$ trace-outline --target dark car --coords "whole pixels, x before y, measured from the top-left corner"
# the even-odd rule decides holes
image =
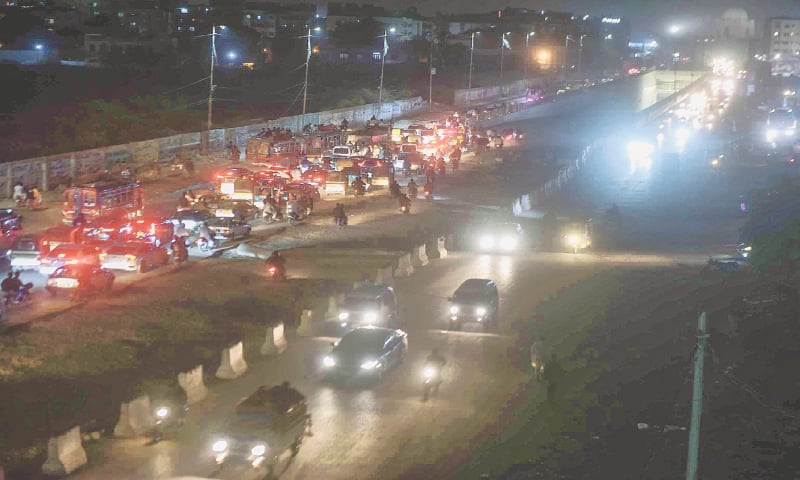
[[[120,235],[130,240],[140,240],[149,242],[157,247],[169,245],[173,239],[174,233],[174,225],[170,219],[159,217],[135,217],[127,224],[120,229]]]
[[[22,230],[22,216],[18,214],[12,209],[8,209],[0,209],[0,230],[3,235],[9,235],[13,231]]]
[[[321,166],[317,165],[313,165],[306,170],[306,171],[302,173],[300,177],[303,182],[316,186],[320,185],[324,185],[326,183],[327,175],[329,171]]]
[[[336,379],[367,380],[378,379],[387,371],[402,362],[408,350],[407,334],[403,331],[379,327],[361,327],[351,331],[334,344],[330,353],[323,358],[322,368],[327,378]]]
[[[380,325],[386,327],[391,325],[397,320],[395,294],[391,287],[379,285],[367,285],[355,289],[346,296],[341,307],[338,312],[338,319],[343,327],[353,326],[351,327]]]
[[[449,329],[458,331],[463,323],[478,323],[483,325],[484,330],[488,329],[489,325],[496,325],[499,311],[499,299],[497,287],[494,281],[482,278],[473,278],[463,282],[449,299]]]
[[[206,222],[212,217],[209,212],[202,210],[185,210],[178,212],[169,219],[173,225],[178,225],[181,221],[189,232],[197,229],[201,223]]]
[[[115,277],[113,273],[98,266],[85,264],[75,264],[63,266],[58,268],[51,274],[47,280],[45,289],[54,296],[61,291],[70,292],[74,298],[84,298],[101,293],[106,293],[111,291]]]
[[[311,200],[312,202],[321,198],[320,190],[314,185],[306,183],[289,183],[284,186],[281,191],[281,200],[286,201],[289,195],[293,194],[298,196],[299,199],[301,196]]]
[[[216,174],[216,179],[233,178],[252,178],[254,174],[252,170],[242,167],[228,167],[223,169]]]

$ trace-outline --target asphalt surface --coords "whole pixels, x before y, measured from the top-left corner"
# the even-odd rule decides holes
[[[625,220],[625,231],[613,237],[611,252],[572,255],[527,252],[515,255],[480,255],[461,251],[418,270],[412,278],[395,280],[401,318],[409,335],[410,351],[406,361],[371,388],[340,388],[323,382],[318,372],[322,356],[330,349],[330,338],[292,339],[288,352],[274,360],[251,359],[249,373],[239,380],[212,388],[212,401],[195,421],[197,434],[181,441],[168,440],[147,448],[142,441],[115,440],[107,449],[111,462],[74,474],[72,478],[163,478],[172,475],[211,475],[222,478],[257,478],[265,472],[219,471],[211,464],[208,450],[215,425],[223,420],[236,402],[259,386],[288,380],[308,397],[313,419],[313,435],[305,440],[296,458],[282,462],[280,478],[445,478],[468,460],[472,450],[492,441],[487,432],[499,432],[509,424],[509,406],[540,388],[522,367],[526,352],[519,349],[514,325],[529,318],[539,303],[581,280],[603,270],[701,263],[705,253],[726,246],[737,217],[733,194],[758,179],[748,168],[734,186],[718,182],[696,147],[690,147],[678,173],[655,160],[648,169],[632,169],[619,150],[608,148],[552,203],[560,215],[595,215],[613,201],[619,204]],[[581,148],[579,138],[589,137],[592,124],[632,118],[624,107],[609,113],[623,96],[613,89],[605,96],[579,100],[596,106],[588,109],[576,104],[573,110],[547,115],[536,110],[515,116],[512,125],[526,130],[526,144],[484,156],[486,168],[466,172],[457,181],[446,177],[437,188],[438,199],[431,209],[459,219],[457,212],[484,206],[488,216],[506,215],[512,198],[547,179],[546,159],[568,158]],[[501,317],[498,329],[488,334],[474,328],[461,332],[443,332],[448,297],[462,280],[473,277],[493,278],[500,285]],[[421,371],[424,357],[435,346],[449,359],[440,395],[424,403],[421,397]]]

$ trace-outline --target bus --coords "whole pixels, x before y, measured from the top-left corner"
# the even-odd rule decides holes
[[[324,126],[311,133],[302,137],[306,148],[305,152],[310,156],[319,157],[325,152],[333,149],[333,147],[346,144],[348,139],[348,134],[333,126]]]
[[[68,188],[64,191],[62,209],[62,222],[67,225],[72,225],[78,213],[82,214],[84,222],[89,222],[103,216],[115,216],[131,218],[142,215],[143,207],[143,189],[139,182],[128,180],[100,180]]]
[[[301,151],[301,147],[300,143],[293,139],[283,139],[279,140],[271,137],[261,137],[257,136],[248,140],[246,151],[246,159],[249,164],[257,166],[262,166],[274,168],[288,168],[293,162],[296,167],[299,163]]]

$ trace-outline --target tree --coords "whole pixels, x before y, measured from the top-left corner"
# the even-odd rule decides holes
[[[372,18],[369,18],[358,21],[345,23],[338,25],[336,29],[331,33],[331,38],[333,43],[341,47],[362,47],[371,46],[376,44],[376,38],[380,36],[384,33],[384,26]]]

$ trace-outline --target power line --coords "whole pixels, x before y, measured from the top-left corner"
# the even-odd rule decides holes
[[[207,76],[203,78],[191,83],[181,87],[159,94],[159,95],[164,96],[170,95],[176,92],[190,87],[206,81],[209,80],[209,76]]]

